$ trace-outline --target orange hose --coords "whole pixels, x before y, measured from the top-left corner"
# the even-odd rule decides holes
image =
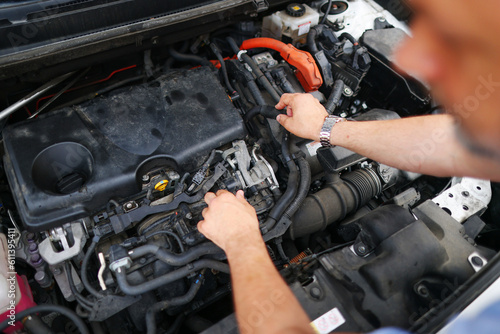
[[[280,41],[270,38],[252,38],[244,41],[239,49],[245,50],[255,48],[268,48],[279,52],[282,58],[297,69],[296,76],[306,92],[310,92],[318,90],[323,83],[322,77],[319,69],[312,55],[308,52],[297,49],[293,45],[284,43]]]

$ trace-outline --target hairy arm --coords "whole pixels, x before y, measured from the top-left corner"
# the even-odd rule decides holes
[[[336,124],[332,130],[331,143],[349,149],[374,160],[403,170],[437,176],[466,176],[500,181],[500,163],[478,155],[466,149],[456,138],[454,119],[449,115],[433,115],[386,121],[344,122]],[[319,141],[319,135],[324,119],[327,114],[321,104],[311,94],[284,94],[276,108],[281,109],[287,107],[287,115],[279,115],[278,120],[286,129],[300,137]]]
[[[220,190],[217,194],[206,193],[205,200],[209,207],[203,210],[204,220],[199,222],[197,229],[225,251],[230,267],[237,321],[241,332],[247,333],[313,333],[310,321],[297,300],[282,278],[270,259],[266,246],[261,236],[255,211],[245,199],[242,191],[237,192],[236,197],[229,192]]]

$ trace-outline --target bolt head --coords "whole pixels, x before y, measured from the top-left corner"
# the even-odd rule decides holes
[[[473,256],[471,259],[471,261],[475,266],[482,267],[484,264],[483,260],[479,257],[477,256]]]
[[[365,246],[361,245],[362,246],[358,246],[357,249],[356,249],[359,254],[364,254],[362,255],[366,254],[367,250]]]
[[[321,291],[318,287],[314,287],[310,290],[310,294],[312,297],[317,299],[317,298],[321,297]]]
[[[429,291],[425,285],[421,284],[417,287],[417,292],[422,296],[427,297],[429,295]]]
[[[353,95],[353,93],[352,89],[348,88],[350,87],[345,87],[344,90],[344,95],[348,97]]]

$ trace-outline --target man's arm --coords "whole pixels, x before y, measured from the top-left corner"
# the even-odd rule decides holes
[[[344,147],[376,161],[404,170],[436,176],[467,176],[500,181],[500,162],[485,158],[467,150],[456,138],[454,119],[449,115],[433,115],[386,121],[346,122],[337,123],[332,130],[331,144]],[[276,108],[281,109],[287,107],[287,116],[281,114],[277,119],[286,129],[300,137],[319,141],[319,134],[325,117],[327,113],[320,103],[310,94],[284,94]]]
[[[217,194],[207,193],[204,199],[209,206],[202,212],[204,220],[199,222],[197,229],[225,251],[230,267],[237,321],[242,333],[313,333],[309,320],[299,303],[278,272],[270,259],[266,246],[260,234],[257,217],[254,209],[245,199],[242,191],[237,192],[236,197],[229,192],[220,190]]]

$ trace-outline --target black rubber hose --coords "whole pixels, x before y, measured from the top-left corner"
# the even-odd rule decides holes
[[[356,50],[359,47],[359,43],[357,39],[355,38],[350,34],[346,32],[345,32],[341,34],[339,39],[341,40],[346,39],[350,41],[353,45]]]
[[[265,71],[264,74],[269,82],[270,82],[273,88],[278,94],[280,97],[284,94],[280,87],[279,88],[275,81],[272,75],[269,71]]]
[[[118,268],[115,274],[118,284],[122,292],[128,295],[140,295],[147,292],[158,289],[158,288],[183,278],[192,273],[207,268],[212,269],[229,274],[229,266],[226,264],[215,260],[203,259],[190,263],[190,264],[180,268],[161,276],[140,284],[138,285],[130,285],[125,272],[123,268]]]
[[[229,80],[227,69],[225,63],[225,62],[219,48],[218,47],[213,41],[210,45],[210,47],[212,51],[213,52],[220,63],[223,77],[226,87],[231,94],[237,93],[236,92],[236,91],[232,86]]]
[[[45,312],[57,312],[71,320],[75,325],[81,334],[90,334],[85,324],[81,318],[74,312],[67,308],[59,305],[46,304],[42,305],[39,305],[16,313],[16,321],[22,321],[22,319],[33,314]],[[0,325],[0,331],[3,331],[9,327],[9,323],[10,319],[5,319]]]
[[[287,218],[291,219],[295,213],[300,207],[307,196],[308,195],[311,183],[311,171],[310,166],[306,159],[302,157],[297,159],[297,164],[299,168],[300,174],[300,183],[298,188],[297,195],[290,205],[286,210],[284,214]]]
[[[250,92],[255,101],[257,105],[263,106],[267,104],[264,99],[258,87],[252,74],[245,70],[238,68],[238,66],[234,65],[232,66],[234,66],[239,78],[244,80],[244,83]]]
[[[309,50],[311,54],[315,54],[320,51],[319,50],[316,44],[316,40],[317,36],[321,34],[323,28],[322,25],[318,25],[310,29],[310,30],[307,36],[307,45]]]
[[[202,284],[202,276],[200,275],[191,285],[188,291],[185,295],[173,298],[169,300],[159,302],[153,305],[148,309],[145,317],[146,321],[147,334],[156,334],[156,314],[168,308],[178,306],[184,305],[188,303],[193,300],[200,288]]]
[[[184,245],[183,245],[181,240],[177,234],[170,231],[162,230],[160,230],[144,236],[146,237],[144,238],[148,239],[154,236],[164,234],[168,235],[174,238],[178,244],[180,252],[183,253],[185,250]]]
[[[39,317],[35,315],[31,315],[31,316],[26,318],[23,322],[24,329],[28,331],[28,333],[33,334],[57,334],[52,329],[45,324]]]
[[[282,244],[281,240],[280,242],[276,242],[276,247],[280,256],[284,261],[289,262],[289,258],[288,257],[285,253]]]
[[[284,112],[283,110],[278,110],[273,107],[273,106],[257,106],[248,111],[243,117],[244,121],[248,122],[253,118],[259,114],[267,118],[274,119],[280,114]]]
[[[332,114],[339,105],[345,85],[343,81],[339,79],[335,81],[332,91],[327,102],[325,106],[326,111],[330,114]]]
[[[252,119],[261,113],[261,109],[267,106],[258,106],[249,110],[243,117],[245,123],[249,122]]]
[[[255,62],[252,59],[252,58],[245,53],[242,53],[238,56],[251,68],[257,79],[262,85],[264,88],[271,96],[276,103],[280,101],[280,96],[272,86],[271,84]],[[233,49],[234,53],[238,55],[241,51],[232,37],[228,37],[227,40],[231,48]]]
[[[311,181],[311,170],[309,164],[305,158],[302,157],[297,159],[297,163],[299,168],[300,174],[300,183],[298,189],[297,194],[295,198],[285,211],[279,220],[276,226],[282,223],[285,224],[289,221],[291,221],[293,216],[302,205],[307,196],[309,192]]]
[[[236,55],[241,51],[237,44],[236,43],[233,38],[229,37],[227,37],[226,40],[228,43],[230,47]]]
[[[256,103],[261,106],[266,105],[266,103],[257,85],[254,80],[250,81],[247,81],[247,87],[254,98]]]
[[[251,57],[246,54],[247,53],[242,53],[244,54],[241,54],[241,59],[247,64],[248,64],[254,73],[257,79],[268,93],[269,93],[275,102],[277,103],[279,102],[281,97],[280,96],[273,87],[272,85],[264,74],[251,58]]]
[[[71,272],[71,266],[69,262],[65,262],[65,268],[69,285],[71,290],[74,295],[76,299],[83,308],[88,311],[92,311],[93,306],[95,303],[89,300],[79,293],[74,283],[73,278]]]
[[[206,66],[210,66],[212,64],[207,60],[199,56],[188,54],[181,53],[176,50],[172,47],[170,47],[169,50],[171,57],[178,61],[183,62],[184,62]]]
[[[89,293],[90,293],[99,299],[103,298],[105,296],[104,295],[92,287],[91,283],[89,282],[87,273],[87,269],[90,259],[90,258],[94,252],[98,242],[99,242],[100,238],[99,236],[95,236],[92,240],[92,242],[87,251],[82,262],[81,271],[81,279],[83,284]]]
[[[278,80],[278,83],[282,90],[287,93],[296,93],[295,89],[288,79],[285,73],[285,71],[282,67],[278,67],[278,68],[272,71],[272,75]]]
[[[325,14],[320,22],[320,24],[324,24],[326,20],[329,15],[331,10],[333,0],[329,0],[328,5],[328,6],[327,10]]]
[[[283,157],[286,163],[289,170],[288,182],[287,183],[287,188],[285,192],[280,198],[275,205],[271,211],[267,219],[262,228],[262,233],[264,234],[271,230],[275,225],[277,221],[278,221],[294,199],[296,195],[299,181],[299,173],[296,165],[291,156],[289,146],[289,135],[288,131],[285,131],[284,136],[282,143],[282,151]]]
[[[194,247],[180,254],[174,254],[163,248],[156,245],[148,244],[138,247],[128,252],[131,259],[136,259],[148,254],[153,254],[161,261],[172,266],[182,266],[199,258],[205,255],[223,254],[223,250],[216,245],[210,242],[208,242]]]

